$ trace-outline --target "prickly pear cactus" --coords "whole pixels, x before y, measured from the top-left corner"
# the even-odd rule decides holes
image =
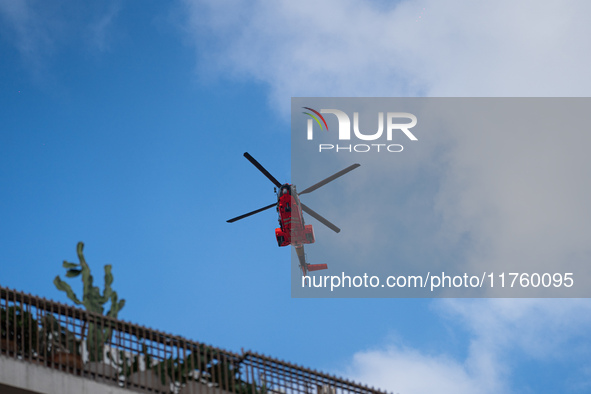
[[[110,308],[106,315],[113,318],[117,318],[119,312],[125,304],[125,299],[118,300],[118,296],[116,292],[112,290],[111,285],[113,281],[113,276],[111,272],[111,265],[105,265],[104,289],[102,295],[99,287],[93,285],[93,277],[83,255],[84,244],[80,241],[77,245],[77,252],[80,263],[63,262],[63,267],[67,269],[66,277],[73,278],[77,277],[81,275],[83,284],[83,290],[82,301],[77,297],[69,284],[65,282],[57,275],[53,282],[58,290],[66,292],[67,296],[77,305],[84,305],[85,309],[91,312],[100,314],[104,314],[104,305],[111,300]],[[111,329],[97,326],[98,325],[90,322],[87,339],[87,344],[89,352],[90,361],[103,361],[103,353],[104,343],[110,339],[111,335]]]

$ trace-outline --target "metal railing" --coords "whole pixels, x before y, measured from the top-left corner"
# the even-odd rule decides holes
[[[329,394],[352,393],[362,394],[383,392],[350,381],[251,352],[234,353],[176,336],[20,292],[0,287],[0,354],[67,373],[140,392],[161,394],[178,393],[223,394],[275,394],[284,393]]]

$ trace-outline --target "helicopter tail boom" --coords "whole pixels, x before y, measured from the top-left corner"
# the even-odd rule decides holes
[[[327,269],[327,264],[307,264],[305,257],[304,249],[303,245],[299,245],[295,247],[295,248],[300,264],[300,268],[302,271],[303,276],[307,276],[308,271],[315,271]]]

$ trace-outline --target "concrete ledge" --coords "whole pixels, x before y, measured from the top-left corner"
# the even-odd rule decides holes
[[[0,355],[0,384],[17,388],[31,393],[48,394],[130,394],[135,392],[126,389],[101,383],[62,372],[61,371],[37,365]]]

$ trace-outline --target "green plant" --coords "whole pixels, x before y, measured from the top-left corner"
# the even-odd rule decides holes
[[[40,352],[47,355],[61,353],[66,353],[81,356],[81,340],[77,338],[75,334],[60,324],[53,314],[47,314],[41,319],[40,346]]]
[[[149,368],[152,364],[152,357],[148,351],[145,343],[141,343],[142,347],[142,350],[140,354],[129,354],[120,349],[118,359],[113,358],[109,352],[108,356],[113,365],[117,365],[119,371],[119,375],[124,377],[129,378],[131,374],[136,373]],[[145,367],[141,368],[142,360]]]
[[[167,380],[174,382],[177,387],[180,387],[191,382],[197,382],[209,386],[216,387],[222,390],[239,394],[265,394],[270,391],[270,387],[265,381],[258,384],[245,382],[241,376],[241,361],[225,357],[221,352],[207,345],[201,344],[191,350],[190,354],[184,358],[179,357],[175,358],[171,357],[160,362],[152,367],[154,371],[160,378],[163,385]]]
[[[178,357],[170,357],[159,362],[151,368],[160,379],[163,385],[168,380],[180,385],[193,381],[225,388],[225,381],[231,382],[232,376],[232,367],[229,363],[221,361],[217,358],[217,354],[215,350],[205,345],[200,345],[184,358]],[[237,378],[237,375],[232,377]]]
[[[0,342],[2,349],[22,355],[30,355],[33,350],[37,348],[38,329],[37,322],[31,313],[24,311],[19,307],[12,306],[7,309],[0,308]]]
[[[77,252],[80,263],[63,262],[63,267],[67,270],[66,277],[73,278],[81,276],[83,284],[83,290],[82,301],[75,295],[69,284],[61,280],[60,275],[56,276],[53,282],[58,290],[66,292],[68,298],[78,305],[83,305],[87,311],[103,315],[104,311],[104,305],[110,301],[110,308],[106,315],[113,318],[117,318],[119,311],[125,306],[125,299],[118,300],[117,292],[113,291],[111,287],[113,280],[113,276],[111,272],[111,265],[105,265],[104,288],[102,295],[99,287],[93,285],[93,277],[83,254],[84,243],[80,242],[77,245]],[[87,343],[90,361],[103,361],[103,354],[104,344],[110,340],[112,331],[110,327],[100,326],[93,322],[89,324],[88,330]]]

